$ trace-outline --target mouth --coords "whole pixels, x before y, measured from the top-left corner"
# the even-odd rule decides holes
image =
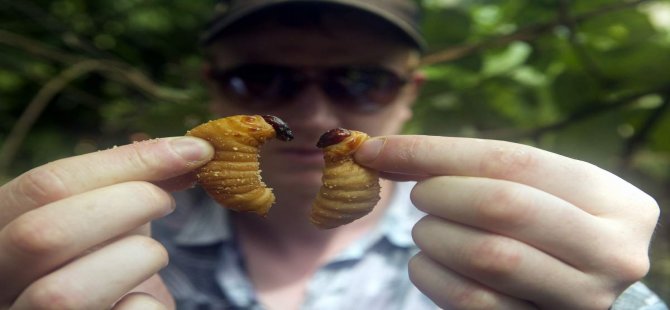
[[[323,164],[323,152],[319,149],[315,147],[292,147],[290,148],[284,148],[279,150],[279,154],[284,157],[289,161],[305,165],[315,165],[321,167]]]

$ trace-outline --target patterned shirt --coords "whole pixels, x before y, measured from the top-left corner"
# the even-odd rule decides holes
[[[198,189],[176,194],[178,208],[174,213],[152,224],[154,237],[163,243],[170,253],[170,264],[161,271],[161,275],[174,297],[179,310],[237,309],[264,309],[257,297],[245,269],[245,264],[229,221],[228,212],[219,206]],[[414,183],[398,183],[387,212],[378,225],[373,231],[351,245],[317,271],[308,283],[305,299],[301,308],[307,310],[356,309],[413,310],[434,309],[438,308],[410,282],[407,270],[407,262],[418,250],[411,237],[411,228],[424,214],[412,206],[408,195]],[[630,287],[617,301],[611,309],[665,310],[669,309],[640,282]]]

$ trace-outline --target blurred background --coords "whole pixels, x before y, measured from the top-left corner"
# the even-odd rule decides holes
[[[499,139],[521,142],[591,162],[624,177],[656,198],[663,212],[651,250],[653,267],[645,282],[666,300],[670,302],[670,222],[664,215],[670,208],[670,0],[593,0],[587,1],[565,0],[424,0],[424,29],[430,48],[425,58],[425,70],[429,78],[406,132]],[[214,1],[160,0],[0,0],[0,184],[31,168],[62,157],[86,153],[153,137],[180,135],[193,126],[209,118],[200,70],[201,56],[197,44],[199,31],[214,9]]]

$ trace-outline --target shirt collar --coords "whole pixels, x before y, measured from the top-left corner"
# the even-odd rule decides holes
[[[414,182],[394,183],[394,191],[385,214],[376,228],[346,248],[333,259],[332,262],[340,262],[358,260],[377,245],[385,242],[389,245],[398,249],[412,249],[416,247],[411,235],[412,228],[417,221],[423,216],[422,212],[412,206],[409,197]]]
[[[227,211],[210,198],[205,199],[201,199],[202,202],[200,206],[194,206],[193,210],[183,227],[175,237],[175,243],[179,246],[206,246],[215,244],[220,242],[224,242],[232,239],[231,225],[229,225],[229,215]]]

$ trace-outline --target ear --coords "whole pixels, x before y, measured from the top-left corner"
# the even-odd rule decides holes
[[[425,74],[418,70],[412,74],[409,81],[402,92],[401,105],[399,108],[403,110],[400,114],[400,119],[403,124],[410,120],[413,116],[413,111],[412,107],[415,103],[417,98],[426,79]]]
[[[209,61],[204,61],[201,70],[201,79],[203,80],[204,84],[209,92],[211,97],[216,97],[217,93],[217,89],[218,87],[214,72],[215,72],[215,65]]]
[[[423,86],[426,80],[426,75],[423,71],[419,70],[418,70],[412,75],[412,79],[411,82],[414,94],[414,98],[418,97]]]
[[[201,78],[208,84],[212,82],[213,69],[213,65],[210,61],[205,61],[202,66],[201,71]]]
[[[417,70],[411,75],[410,80],[406,86],[406,88],[404,96],[406,96],[406,101],[411,107],[415,103],[417,98],[419,95],[422,88],[426,80],[426,76],[424,72]]]

